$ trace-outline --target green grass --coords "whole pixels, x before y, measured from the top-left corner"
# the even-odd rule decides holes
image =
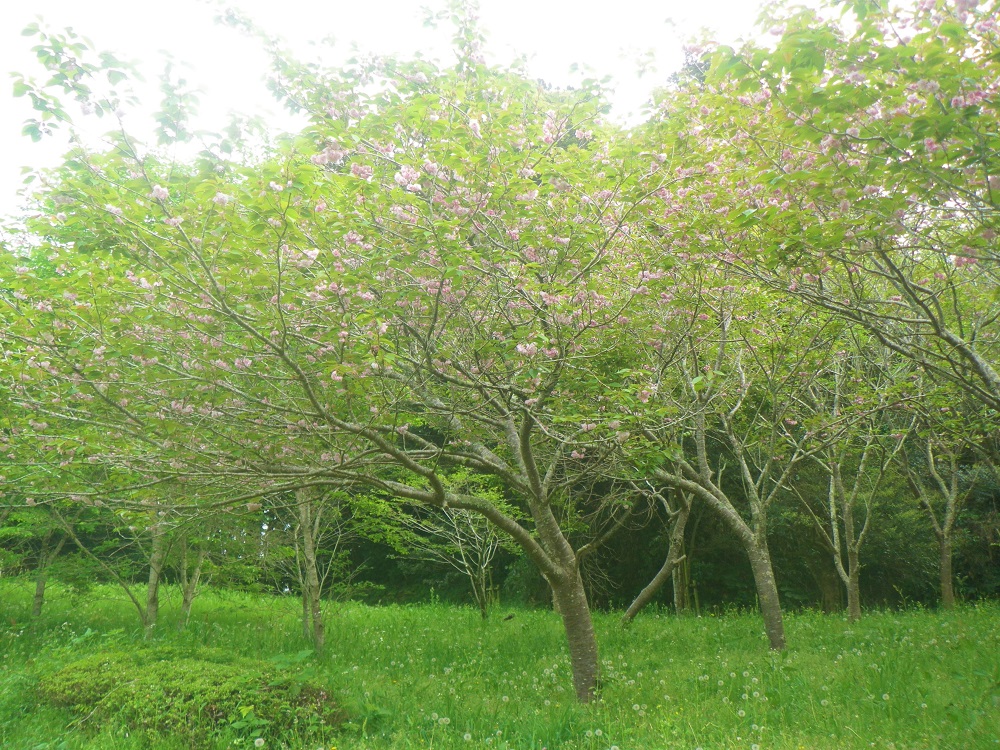
[[[781,654],[769,653],[758,616],[750,612],[700,618],[647,613],[624,631],[614,613],[596,615],[603,669],[602,700],[587,707],[574,703],[567,655],[558,618],[548,611],[502,610],[484,624],[476,611],[440,605],[372,607],[352,603],[327,605],[328,649],[320,658],[306,656],[296,600],[209,591],[197,601],[189,629],[177,632],[169,598],[154,645],[227,650],[325,685],[351,718],[339,728],[312,727],[278,737],[253,729],[223,726],[204,747],[253,747],[253,738],[263,736],[267,748],[378,750],[410,748],[577,749],[738,748],[767,750],[1000,748],[1000,608],[994,603],[950,611],[869,612],[859,624],[811,612],[787,615],[789,649]],[[143,645],[135,614],[111,588],[97,588],[80,600],[56,590],[39,622],[29,622],[29,586],[15,581],[0,582],[0,747],[16,750],[122,750],[190,747],[173,738],[142,739],[112,717],[97,728],[71,709],[50,707],[39,699],[39,679],[64,665],[104,650],[117,651]]]

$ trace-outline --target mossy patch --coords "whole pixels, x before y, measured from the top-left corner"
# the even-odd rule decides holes
[[[279,736],[292,730],[303,733],[344,722],[345,715],[323,685],[280,670],[273,664],[235,657],[216,649],[185,650],[174,647],[157,647],[123,651],[104,651],[76,660],[53,672],[41,675],[37,690],[42,701],[71,709],[80,715],[79,724],[83,726],[117,722],[133,732],[199,741],[211,736]]]

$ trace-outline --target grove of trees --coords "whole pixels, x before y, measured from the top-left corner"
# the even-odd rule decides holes
[[[773,34],[739,48],[691,47],[686,66],[657,92],[644,124],[625,129],[607,118],[607,96],[597,81],[560,91],[482,60],[483,38],[470,3],[453,6],[455,64],[363,58],[335,71],[298,62],[272,39],[274,95],[309,123],[297,134],[269,134],[237,119],[223,134],[194,133],[187,120],[194,98],[167,82],[156,143],[142,143],[121,122],[132,72],[71,34],[31,28],[46,77],[16,79],[15,94],[30,97],[38,115],[24,130],[34,138],[68,125],[67,97],[112,123],[104,150],[75,145],[59,168],[32,174],[32,209],[0,255],[0,568],[33,572],[40,612],[49,574],[83,588],[89,580],[116,580],[129,592],[144,628],[155,629],[161,580],[179,582],[186,617],[200,585],[270,584],[302,596],[304,635],[323,648],[323,599],[366,580],[362,548],[440,560],[456,568],[485,617],[501,586],[490,565],[539,574],[564,625],[578,700],[591,700],[601,677],[591,611],[595,599],[638,608],[659,597],[685,610],[735,574],[761,612],[770,647],[785,648],[782,571],[797,570],[811,592],[796,603],[839,604],[859,619],[868,573],[898,564],[936,576],[942,606],[956,602],[956,576],[970,597],[997,593],[1000,360],[1000,3],[928,0],[889,10],[876,0],[851,0],[812,10],[779,6],[763,21]],[[747,573],[694,573],[708,558]],[[952,562],[958,548],[972,563],[960,573]]]

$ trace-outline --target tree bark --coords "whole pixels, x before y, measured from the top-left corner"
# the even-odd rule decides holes
[[[860,569],[857,550],[852,546],[848,546],[848,576],[845,582],[847,594],[848,614],[848,618],[850,622],[856,622],[860,620],[862,613],[861,608],[860,585]]]
[[[52,563],[62,549],[66,540],[65,536],[61,537],[55,546],[51,546],[52,533],[48,532],[43,540],[36,572],[35,585],[32,607],[32,618],[39,618],[43,609],[49,569]]]
[[[166,531],[161,523],[156,523],[151,527],[152,537],[152,543],[144,620],[145,635],[148,639],[152,634],[158,619],[159,600],[158,596],[160,580],[168,549]]]
[[[949,535],[942,534],[939,540],[939,556],[940,574],[941,604],[944,609],[952,609],[955,605],[955,598],[953,568],[953,556],[952,541]]]
[[[315,517],[316,509],[311,497],[310,499],[304,491],[299,493],[298,503],[299,523],[299,533],[302,543],[301,568],[302,574],[300,584],[302,589],[304,632],[310,637],[317,652],[322,652],[325,645],[325,632],[322,613],[321,590],[315,546]]]
[[[765,539],[748,546],[747,549],[756,586],[760,608],[771,650],[784,650],[786,645],[781,606],[768,547]]]
[[[632,622],[637,613],[645,607],[668,580],[674,578],[674,573],[677,567],[683,560],[684,538],[686,525],[690,514],[690,502],[682,500],[678,509],[673,511],[673,515],[667,555],[663,565],[653,578],[636,597],[623,616],[621,624],[626,625]],[[675,588],[674,597],[676,606],[677,593]]]
[[[582,577],[578,569],[574,566],[573,570],[551,581],[554,602],[561,617],[566,635],[570,654],[575,694],[580,703],[588,703],[593,700],[599,687],[599,668],[597,643]]]
[[[206,548],[200,544],[193,572],[188,570],[188,542],[184,539],[180,567],[180,581],[182,589],[182,616],[178,623],[178,630],[186,627],[189,621],[193,602],[196,597],[206,555]]]
[[[842,611],[844,605],[838,576],[833,572],[824,571],[823,573],[815,574],[814,572],[814,577],[820,589],[821,599],[821,608],[824,613],[829,614]]]

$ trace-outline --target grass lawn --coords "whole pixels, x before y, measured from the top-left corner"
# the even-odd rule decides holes
[[[298,622],[301,609],[296,599],[208,591],[196,601],[191,623],[183,633],[176,629],[177,592],[168,589],[159,628],[150,645],[143,640],[135,613],[114,588],[97,587],[80,599],[54,587],[41,620],[30,622],[30,583],[9,579],[0,583],[0,747],[11,750],[192,748],[191,741],[146,731],[114,713],[89,715],[92,706],[60,707],[47,702],[44,686],[61,667],[101,653],[138,654],[152,646],[157,654],[232,654],[242,665],[263,663],[271,677],[284,675],[322,685],[349,717],[340,725],[304,721],[280,731],[248,703],[215,723],[200,746],[368,750],[438,748],[628,750],[737,748],[767,750],[1000,748],[1000,608],[995,604],[962,607],[953,612],[913,611],[867,613],[860,624],[812,612],[787,615],[788,651],[769,653],[759,618],[752,613],[680,618],[664,613],[646,612],[627,630],[620,627],[617,613],[596,613],[603,674],[601,700],[585,707],[573,700],[568,657],[558,617],[549,611],[499,609],[487,623],[473,610],[442,605],[374,607],[351,603],[327,604],[328,649],[318,657],[309,653]],[[163,695],[150,694],[137,709],[155,713]],[[223,664],[210,667],[224,674],[236,668]],[[131,682],[126,674],[116,684],[123,689]]]

